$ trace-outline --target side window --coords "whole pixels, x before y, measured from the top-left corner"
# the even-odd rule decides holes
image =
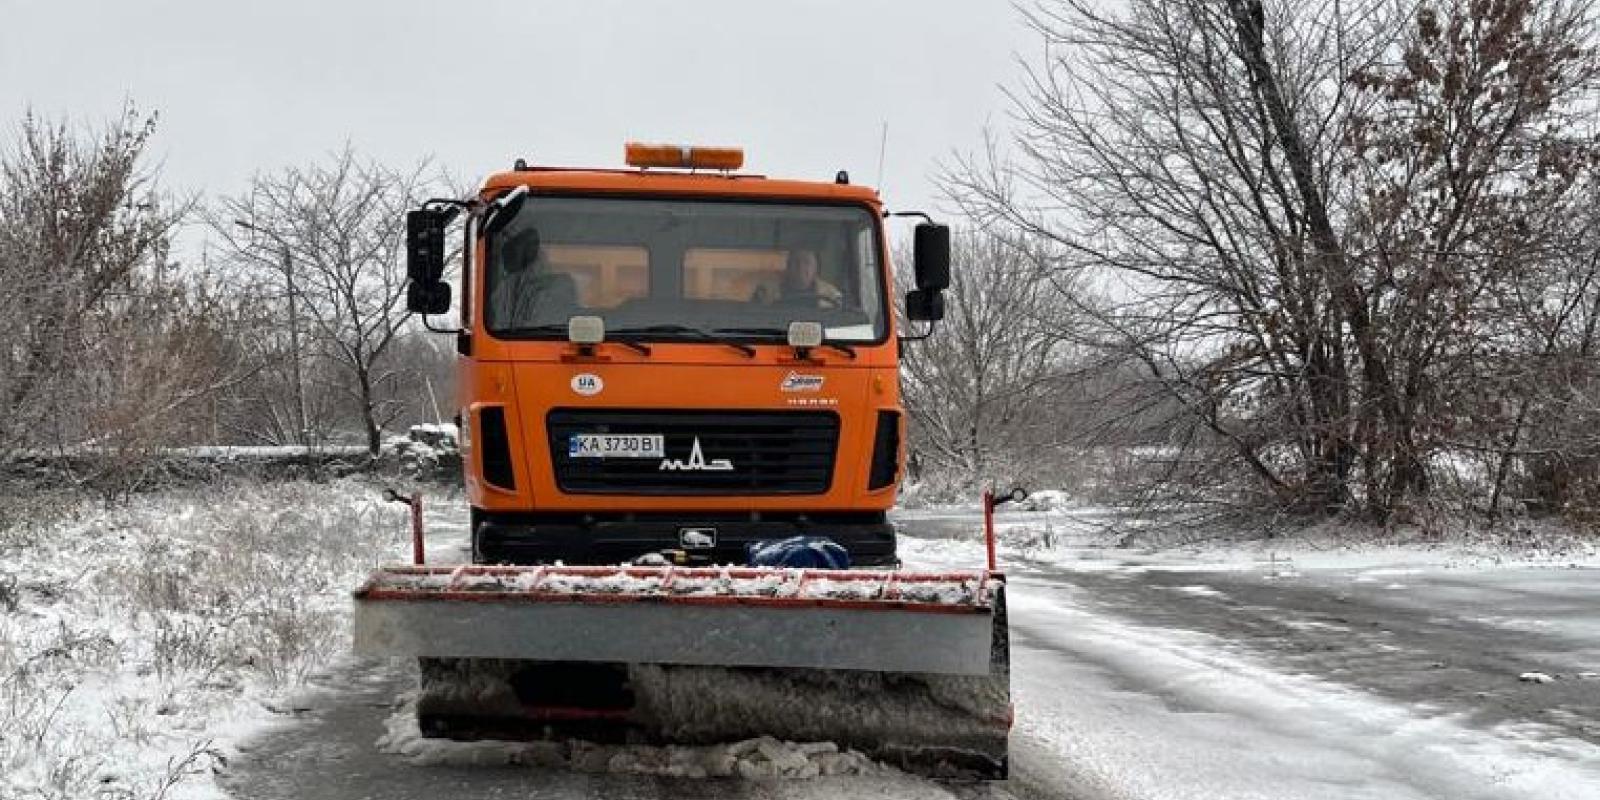
[[[879,267],[878,262],[878,254],[875,246],[876,242],[871,226],[860,228],[856,236],[855,257],[855,274],[856,288],[854,296],[858,298],[878,297],[877,284]],[[875,306],[869,309],[875,311]]]
[[[456,301],[459,315],[459,326],[464,330],[470,332],[472,328],[473,318],[472,270],[481,263],[484,252],[482,239],[478,236],[470,217],[465,224],[463,247],[461,252],[460,285]]]

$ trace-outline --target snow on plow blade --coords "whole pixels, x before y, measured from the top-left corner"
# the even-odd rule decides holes
[[[358,654],[371,655],[783,667],[985,675],[990,672],[993,580],[979,573],[826,572],[793,570],[555,567],[398,567],[379,571],[357,594],[355,646]]]
[[[355,595],[355,650],[360,655],[417,657],[423,660],[423,692],[417,708],[425,734],[455,738],[541,738],[559,734],[702,745],[762,735],[837,742],[922,772],[956,771],[1003,777],[1010,720],[1008,654],[1002,577],[982,572],[821,571],[744,568],[462,566],[458,567],[390,567],[375,573]],[[615,674],[615,690],[596,689],[606,674]]]

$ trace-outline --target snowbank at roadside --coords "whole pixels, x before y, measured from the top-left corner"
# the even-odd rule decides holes
[[[1385,530],[1333,521],[1288,531],[1270,538],[1213,536],[1200,540],[1132,546],[1114,528],[1119,512],[1109,507],[1054,507],[1047,511],[1000,509],[995,518],[1002,562],[1017,564],[1033,563],[1078,571],[1184,571],[1368,569],[1417,567],[1482,568],[1530,566],[1600,568],[1600,539],[1557,524],[1518,522],[1491,528],[1465,522],[1443,532],[1426,533],[1418,529]],[[896,511],[894,518],[902,535],[901,553],[942,552],[947,566],[982,565],[982,516],[976,507]]]

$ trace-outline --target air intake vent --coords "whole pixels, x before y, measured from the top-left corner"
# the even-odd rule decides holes
[[[507,432],[504,409],[500,407],[490,407],[479,410],[480,438],[478,445],[483,480],[502,489],[514,490],[516,485]]]
[[[892,411],[879,411],[877,415],[877,427],[875,432],[873,453],[870,468],[868,490],[882,489],[893,484],[897,472],[900,446],[899,425],[899,413]]]

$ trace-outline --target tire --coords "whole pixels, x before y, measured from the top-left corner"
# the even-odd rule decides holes
[[[486,515],[484,511],[476,507],[469,507],[469,534],[471,546],[471,560],[474,565],[486,563],[482,554],[480,531]]]

